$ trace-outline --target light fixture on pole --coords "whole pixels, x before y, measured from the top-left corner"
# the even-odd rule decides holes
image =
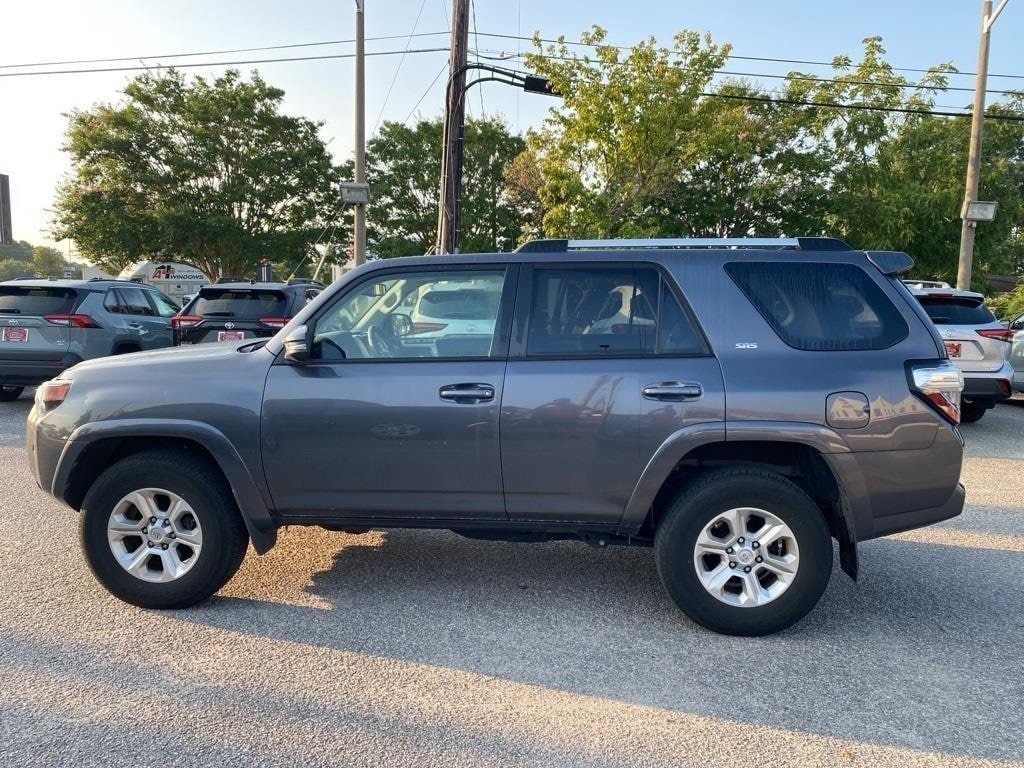
[[[973,109],[964,201],[961,211],[962,227],[957,278],[957,288],[966,290],[970,290],[973,264],[973,255],[977,221],[992,219],[973,219],[969,217],[972,204],[976,202],[979,187],[982,137],[989,52],[990,32],[992,26],[1007,4],[1008,0],[1002,0],[993,13],[993,0],[983,0],[981,29]]]

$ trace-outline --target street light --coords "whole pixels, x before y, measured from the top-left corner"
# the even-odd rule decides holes
[[[438,237],[435,249],[438,254],[458,252],[461,235],[461,185],[463,162],[464,124],[460,124],[455,139],[456,144],[451,169],[442,164],[442,171]],[[446,90],[449,96],[455,80],[470,70],[480,70],[484,75],[466,83],[459,94],[458,101],[463,101],[467,92],[472,86],[485,82],[498,82],[519,88],[526,92],[560,96],[547,78],[477,62],[465,64],[452,72],[448,78]]]

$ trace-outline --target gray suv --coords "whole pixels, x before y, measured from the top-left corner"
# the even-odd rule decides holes
[[[80,513],[83,548],[96,577],[117,597],[145,608],[183,608],[207,599],[235,573],[250,541],[258,554],[272,548],[281,525],[315,525],[357,534],[372,528],[441,528],[479,539],[519,541],[581,540],[592,546],[651,545],[664,586],[680,608],[695,621],[718,632],[758,636],[790,626],[813,608],[829,582],[835,540],[844,572],[856,578],[858,542],[954,517],[965,504],[959,479],[963,442],[957,427],[962,378],[926,313],[897,277],[913,264],[903,253],[853,251],[838,240],[538,241],[513,253],[392,259],[363,265],[323,292],[272,339],[192,347],[82,363],[39,388],[28,422],[28,456],[39,485]],[[444,297],[444,317],[416,315],[426,294]]]
[[[25,386],[33,386],[52,378],[82,360],[170,346],[172,342],[170,319],[179,309],[171,300],[155,289],[129,281],[96,279],[80,280],[20,279],[0,283],[0,401],[17,400]]]

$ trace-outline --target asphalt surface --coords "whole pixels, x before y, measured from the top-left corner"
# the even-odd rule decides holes
[[[76,515],[37,490],[24,463],[23,421],[30,404],[27,396],[0,410],[0,766],[745,766],[851,766],[1024,765],[1024,406],[1002,405],[976,425],[966,425],[968,506],[963,516],[941,525],[862,545],[859,584],[837,570],[819,607],[797,627],[765,639],[719,637],[695,626],[674,608],[660,587],[649,549],[598,550],[580,544],[505,544],[476,542],[438,531],[353,535],[289,528],[269,555],[249,558],[223,593],[199,608],[178,612],[146,612],[116,601],[94,581],[79,551]]]

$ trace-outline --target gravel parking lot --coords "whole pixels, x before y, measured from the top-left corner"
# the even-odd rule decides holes
[[[616,548],[600,551],[573,542],[541,545],[484,543],[436,532],[372,533],[358,537],[311,529],[288,529],[269,556],[252,555],[223,593],[197,610],[149,613],[115,601],[93,580],[79,551],[76,516],[36,489],[25,464],[23,421],[31,402],[27,396],[0,409],[0,763],[6,766],[433,766],[1024,765],[1024,406],[1005,404],[965,430],[967,511],[946,524],[868,543],[861,548],[861,582],[854,584],[836,569],[825,597],[808,619],[786,633],[756,640],[721,637],[700,629],[676,611],[660,587],[649,550]]]

